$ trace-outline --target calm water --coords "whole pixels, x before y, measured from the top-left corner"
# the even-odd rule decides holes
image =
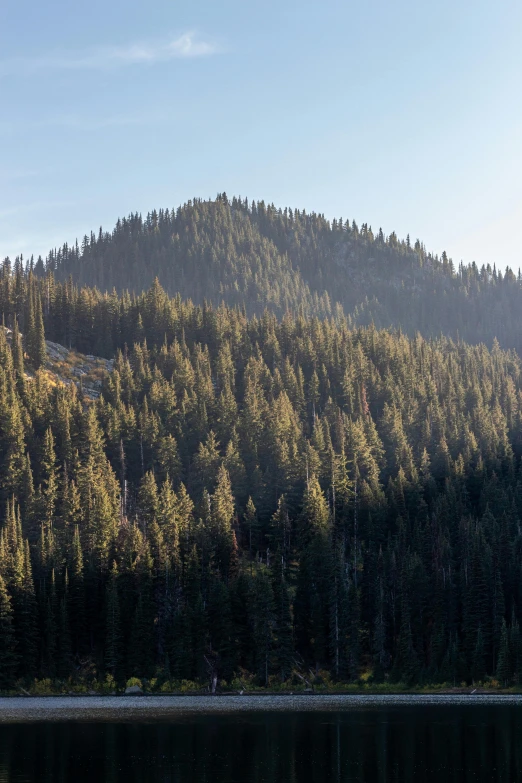
[[[187,783],[320,783],[356,781],[367,783],[453,782],[522,781],[522,705],[497,706],[418,706],[374,707],[339,713],[257,713],[235,716],[198,716],[168,723],[44,723],[0,726],[0,782],[21,783]]]

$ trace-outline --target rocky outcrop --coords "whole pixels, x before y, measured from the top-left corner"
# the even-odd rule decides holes
[[[141,695],[143,692],[141,688],[137,685],[132,685],[134,686],[130,686],[125,689],[125,695]]]
[[[90,399],[95,399],[100,395],[104,376],[113,370],[114,361],[91,355],[85,355],[69,350],[60,344],[46,340],[47,352],[46,369],[67,385],[74,383],[82,388],[83,394]]]
[[[82,389],[83,395],[89,399],[96,399],[100,396],[104,377],[113,370],[114,359],[107,359],[91,355],[83,355],[58,343],[46,340],[47,357],[44,370],[54,382],[60,382],[66,385],[74,384]],[[26,364],[26,378],[33,378],[29,360]],[[4,331],[9,344],[12,338],[12,333],[11,329],[4,327]]]

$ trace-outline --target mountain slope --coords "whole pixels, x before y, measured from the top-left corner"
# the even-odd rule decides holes
[[[315,671],[314,684],[372,679],[411,683],[496,682],[517,685],[522,675],[522,557],[522,362],[515,353],[441,339],[429,341],[371,327],[352,329],[342,320],[266,315],[248,320],[238,309],[197,307],[176,297],[170,301],[157,285],[141,297],[118,299],[16,273],[0,280],[0,313],[14,327],[9,341],[0,328],[0,602],[4,619],[0,629],[0,691],[16,687],[64,690],[124,687],[129,678],[145,678],[150,689],[196,688],[214,676],[239,690],[249,683],[294,689]],[[121,348],[103,379],[100,396],[88,404],[72,382],[67,388],[48,377],[49,360],[59,367],[69,352],[43,342],[42,315],[55,339],[58,327],[68,330],[62,343],[93,353],[110,338]],[[22,352],[18,326],[23,321],[25,338]]]
[[[154,211],[144,219],[137,214],[119,221],[112,232],[85,237],[80,247],[65,247],[50,253],[45,265],[39,260],[35,271],[41,275],[50,270],[61,281],[71,276],[75,282],[108,290],[139,292],[150,286],[156,275],[167,292],[201,303],[206,301],[244,307],[249,315],[259,314],[266,308],[280,316],[289,310],[322,316],[334,314],[340,305],[355,325],[399,326],[412,335],[418,330],[427,337],[443,333],[454,338],[460,337],[472,343],[485,342],[491,345],[495,336],[503,347],[521,349],[522,315],[522,291],[519,279],[508,269],[504,275],[492,268],[460,265],[457,271],[445,252],[440,259],[426,251],[421,242],[399,241],[394,233],[387,237],[364,224],[360,227],[341,219],[331,223],[319,214],[277,209],[272,205],[227,198],[224,194],[211,201],[194,200],[175,210]]]

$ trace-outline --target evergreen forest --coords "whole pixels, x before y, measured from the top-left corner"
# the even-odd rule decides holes
[[[278,209],[274,205],[221,195],[214,200],[194,199],[176,210],[154,210],[144,218],[136,213],[118,221],[112,233],[101,231],[84,236],[80,244],[64,246],[49,253],[46,259],[29,260],[39,277],[51,272],[62,283],[70,277],[76,284],[96,287],[103,291],[140,293],[151,286],[156,276],[169,295],[217,306],[223,303],[244,308],[248,316],[263,315],[265,309],[281,317],[289,310],[307,316],[334,317],[344,312],[352,326],[400,327],[413,337],[419,330],[424,337],[448,336],[475,344],[482,342],[490,346],[495,336],[502,347],[522,350],[522,278],[507,267],[503,272],[494,265],[456,264],[444,251],[440,257],[428,251],[420,240],[399,239],[394,231],[386,236],[382,230],[341,217],[328,222],[323,215],[295,209]]]
[[[427,254],[422,245],[373,234],[368,227],[221,197],[212,202],[193,202],[178,210],[122,220],[111,235],[100,234],[35,262],[5,260],[0,270],[0,548],[0,690],[28,687],[35,679],[65,684],[93,682],[215,683],[224,688],[246,683],[272,687],[354,682],[520,684],[522,670],[522,390],[520,281],[510,272],[459,266]],[[80,383],[66,385],[47,367],[48,340],[88,354],[115,358],[97,399],[87,398]]]

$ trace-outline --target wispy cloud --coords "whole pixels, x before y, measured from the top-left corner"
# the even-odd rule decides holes
[[[176,59],[187,59],[205,57],[218,53],[219,49],[214,43],[201,37],[194,32],[187,32],[177,37],[153,41],[137,42],[121,46],[99,47],[79,52],[75,51],[51,53],[36,57],[16,57],[0,61],[0,76],[19,74],[32,74],[42,70],[104,70],[142,64],[162,63]]]

